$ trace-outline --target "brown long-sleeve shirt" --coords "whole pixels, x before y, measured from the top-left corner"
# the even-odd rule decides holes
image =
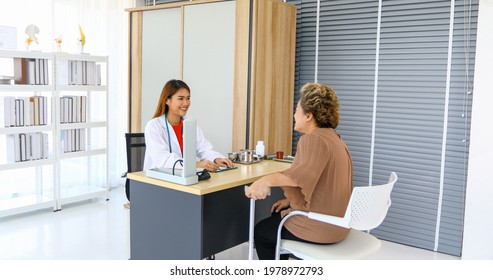
[[[352,159],[345,143],[333,128],[318,128],[311,132],[301,137],[298,143],[296,156],[290,168],[282,173],[297,183],[299,187],[282,187],[285,197],[290,200],[290,208],[282,212],[282,217],[291,211],[298,210],[310,212],[315,212],[343,217],[350,198],[352,189]],[[303,216],[293,216],[285,223],[285,227],[296,236],[305,240],[321,243],[334,243],[342,240],[349,234],[349,229],[344,228],[313,220]]]

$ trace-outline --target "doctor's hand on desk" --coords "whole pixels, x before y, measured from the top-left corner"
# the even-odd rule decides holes
[[[270,186],[265,182],[264,178],[260,179],[253,183],[250,187],[245,190],[245,193],[246,197],[250,198],[255,200],[264,199],[270,194]]]
[[[205,169],[209,171],[214,171],[216,170],[221,166],[213,162],[208,160],[203,160],[205,161],[199,161],[196,163],[196,167],[201,169]]]
[[[223,158],[216,158],[213,162],[208,160],[200,161],[197,162],[196,165],[197,168],[206,169],[210,171],[215,171],[219,169],[221,167],[227,167],[231,168],[235,166],[234,165],[229,159]]]
[[[215,163],[221,167],[224,167],[233,168],[234,166],[233,162],[227,158],[217,158],[214,160],[214,164]]]

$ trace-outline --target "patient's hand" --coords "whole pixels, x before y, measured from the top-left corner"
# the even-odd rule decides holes
[[[245,194],[247,197],[255,200],[264,199],[270,194],[270,187],[264,182],[263,177],[252,184],[249,188],[245,190]]]
[[[271,212],[279,212],[284,209],[288,208],[290,205],[290,203],[288,199],[287,198],[279,200],[272,205]]]

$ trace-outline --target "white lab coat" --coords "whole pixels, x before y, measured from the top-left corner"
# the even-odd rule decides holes
[[[168,122],[171,143],[172,153],[170,153],[170,146],[168,142],[168,131],[166,127],[164,115],[159,117],[154,118],[147,123],[145,129],[145,137],[146,149],[143,169],[146,170],[159,167],[172,168],[176,161],[183,158],[177,137],[170,123]],[[197,125],[197,147],[196,152],[198,161],[208,160],[213,161],[217,158],[225,158],[225,156],[213,150],[212,144],[205,138],[202,130]]]

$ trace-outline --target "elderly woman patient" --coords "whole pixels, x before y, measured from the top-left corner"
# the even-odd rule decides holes
[[[304,134],[299,140],[295,159],[290,168],[282,172],[266,176],[253,183],[245,192],[246,196],[253,199],[263,199],[270,193],[270,188],[278,186],[282,188],[285,198],[276,202],[272,206],[272,216],[261,221],[255,226],[254,239],[259,259],[274,259],[277,236],[277,230],[282,218],[289,212],[297,210],[340,216],[344,215],[352,190],[352,160],[346,144],[335,130],[339,121],[339,105],[337,97],[333,89],[320,83],[307,83],[300,91],[301,96],[294,115],[295,123],[295,130]],[[348,235],[349,229],[344,228],[309,219],[304,216],[294,216],[287,221],[282,230],[281,238],[320,244],[328,244],[341,241]]]

